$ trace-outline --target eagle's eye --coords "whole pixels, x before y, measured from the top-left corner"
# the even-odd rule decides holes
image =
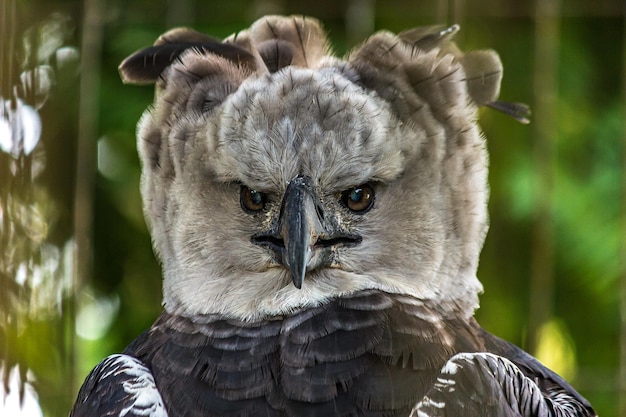
[[[343,191],[341,195],[341,200],[344,205],[353,212],[361,214],[366,212],[373,206],[374,200],[374,189],[368,182],[367,184],[363,184],[353,188]]]
[[[240,202],[243,209],[247,212],[251,213],[260,211],[264,209],[267,201],[267,197],[265,193],[250,189],[250,188],[242,184],[240,194]]]

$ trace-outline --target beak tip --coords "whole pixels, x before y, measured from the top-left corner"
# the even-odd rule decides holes
[[[304,273],[300,274],[296,273],[295,274],[293,270],[292,273],[292,280],[293,284],[297,289],[301,289],[302,287],[303,282],[304,278]]]

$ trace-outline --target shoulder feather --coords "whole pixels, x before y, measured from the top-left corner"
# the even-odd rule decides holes
[[[74,406],[70,413],[70,417],[125,416],[130,417],[137,416],[168,417],[160,394],[156,387],[153,376],[146,366],[138,360],[130,356],[118,354],[107,357],[90,373],[80,390]]]

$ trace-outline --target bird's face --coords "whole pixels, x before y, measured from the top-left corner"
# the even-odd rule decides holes
[[[391,81],[388,75],[369,72],[357,58],[347,63],[331,58],[322,59],[312,68],[286,67],[273,72],[248,71],[214,55],[188,50],[160,76],[154,108],[147,110],[139,125],[138,138],[143,165],[142,194],[153,239],[164,268],[164,302],[167,310],[180,315],[217,314],[244,320],[257,320],[280,316],[364,289],[377,289],[440,302],[441,308],[473,314],[481,287],[475,275],[479,254],[486,231],[486,152],[475,119],[476,108],[463,86],[466,81],[461,63],[436,54],[423,67],[462,92],[450,103],[440,85],[416,83],[410,88]]]
[[[399,120],[385,101],[350,80],[350,76],[330,68],[323,71],[290,68],[282,72],[244,81],[222,104],[187,124],[179,146],[184,146],[167,199],[167,225],[162,244],[168,251],[164,256],[166,306],[184,306],[185,312],[219,313],[254,319],[264,316],[284,314],[301,307],[319,304],[327,299],[366,288],[408,293],[430,299],[447,286],[440,280],[446,257],[459,258],[458,249],[446,254],[444,248],[456,243],[447,234],[452,233],[452,214],[440,173],[443,154],[433,151],[431,142],[438,137]]]
[[[301,289],[307,273],[313,281],[317,271],[330,268],[352,272],[361,267],[349,257],[360,251],[368,220],[376,206],[376,193],[403,173],[405,156],[413,148],[405,137],[398,141],[400,125],[384,104],[332,68],[320,71],[290,68],[282,72],[243,83],[238,91],[229,98],[216,116],[221,120],[220,129],[209,134],[211,160],[208,164],[220,182],[234,184],[243,216],[241,223],[246,226],[244,235],[256,256],[267,260],[263,267],[287,270],[294,287]]]

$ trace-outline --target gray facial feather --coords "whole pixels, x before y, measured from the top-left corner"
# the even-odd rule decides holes
[[[146,216],[164,271],[164,304],[168,312],[187,315],[213,313],[246,320],[282,315],[355,291],[372,288],[438,302],[444,312],[461,309],[469,317],[477,307],[481,285],[476,276],[478,258],[487,228],[487,155],[477,120],[477,106],[497,100],[501,73],[500,61],[493,51],[479,51],[464,55],[450,40],[452,34],[430,30],[397,36],[386,32],[377,33],[342,60],[328,55],[327,39],[317,20],[294,17],[283,18],[274,16],[257,21],[251,28],[226,39],[263,63],[255,68],[206,50],[189,49],[164,70],[158,81],[154,105],[146,111],[138,126],[138,146],[143,166],[142,189]],[[333,267],[308,272],[301,290],[293,286],[286,268],[275,263],[268,249],[251,243],[251,236],[267,228],[280,212],[280,201],[289,181],[301,174],[311,177],[328,214],[347,230],[363,238],[357,246],[337,248]],[[339,192],[370,181],[376,183],[374,208],[362,215],[351,213],[339,203]],[[244,212],[240,206],[240,183],[268,194],[267,208],[257,215]]]

